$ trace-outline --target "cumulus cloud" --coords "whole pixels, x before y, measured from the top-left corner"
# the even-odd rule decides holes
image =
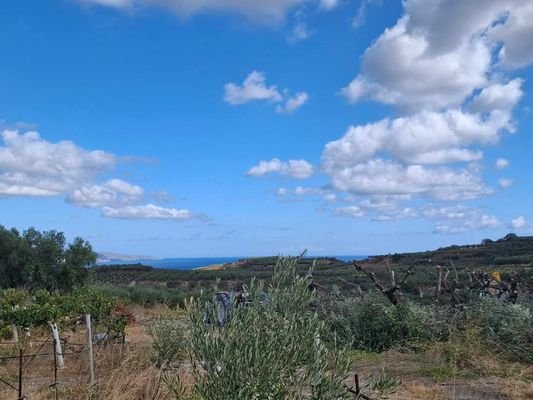
[[[184,209],[166,208],[150,204],[145,205],[127,206],[118,208],[112,207],[103,207],[101,211],[102,216],[107,218],[122,219],[132,219],[136,220],[141,219],[164,220],[186,220],[196,217],[190,210]]]
[[[366,195],[416,195],[429,197],[442,200],[452,200],[471,199],[491,193],[478,175],[465,169],[454,169],[446,167],[427,167],[420,165],[411,165],[405,166],[399,163],[378,158],[365,162],[342,168],[329,170],[331,181],[336,190]]]
[[[504,169],[508,167],[509,165],[510,164],[508,160],[503,158],[498,158],[495,163],[495,167],[498,169]]]
[[[371,216],[373,221],[394,221],[403,219],[424,218],[435,222],[433,233],[450,234],[462,233],[474,230],[494,229],[501,226],[501,222],[494,216],[486,214],[481,208],[475,208],[462,205],[444,206],[431,204],[423,206],[402,206],[400,202],[403,199],[392,196],[373,196],[360,202],[356,205],[341,207],[334,210],[335,215],[355,218],[359,218],[367,215]]]
[[[245,78],[243,83],[239,85],[232,83],[226,83],[225,90],[224,101],[232,105],[240,105],[255,101],[264,101],[276,103],[280,103],[284,101],[285,103],[277,106],[276,111],[279,113],[291,113],[305,104],[309,97],[306,92],[299,92],[291,97],[287,94],[290,92],[286,89],[281,92],[275,85],[268,86],[266,82],[266,77],[263,72],[253,71]]]
[[[165,9],[170,11],[182,18],[187,18],[197,14],[213,12],[232,14],[237,14],[243,16],[251,21],[263,24],[274,24],[282,22],[290,11],[299,5],[308,2],[308,0],[197,0],[77,0],[82,3],[103,6],[107,6],[125,10],[134,8],[151,7],[156,7]]]
[[[523,216],[519,216],[519,217],[512,219],[511,223],[511,227],[514,229],[522,229],[526,227],[527,227],[528,224],[526,220]]]
[[[242,85],[237,85],[233,83],[227,83],[225,86],[225,91],[224,100],[228,103],[234,105],[244,104],[253,101],[266,101],[279,102],[283,99],[282,95],[278,90],[276,86],[267,87],[265,74],[261,72],[252,71],[245,79]]]
[[[409,116],[392,119],[385,119],[375,123],[349,127],[343,138],[327,143],[323,155],[323,160],[327,169],[340,168],[367,161],[378,154],[386,151],[393,158],[404,163],[439,164],[462,161],[468,162],[482,159],[482,152],[477,149],[472,150],[467,146],[495,144],[499,141],[502,131],[513,129],[510,113],[496,110],[487,116],[467,113],[454,109],[442,113],[425,111]]]
[[[113,205],[130,204],[137,201],[144,194],[144,190],[140,186],[134,185],[119,179],[111,179],[103,184],[99,184],[83,187],[72,192],[67,198],[67,202],[77,206],[94,208]]]
[[[479,218],[465,221],[462,223],[451,224],[447,223],[438,223],[434,229],[434,233],[447,234],[458,234],[463,233],[474,230],[479,230],[495,228],[501,225],[499,221],[495,216],[481,215]]]
[[[288,98],[283,106],[278,105],[276,109],[277,113],[292,113],[304,105],[307,101],[309,97],[306,92],[300,92],[292,97]]]
[[[101,208],[102,215],[109,218],[150,219],[185,219],[195,217],[190,211],[159,207],[152,204],[144,205],[136,205],[142,198],[144,194],[143,188],[119,179],[110,179],[102,183],[95,183],[100,173],[112,170],[121,159],[115,155],[101,150],[86,150],[69,141],[50,142],[45,140],[34,130],[23,134],[13,130],[4,130],[0,136],[4,144],[0,149],[0,197],[11,196],[63,196],[67,194],[66,201],[74,206],[93,208]]]
[[[493,27],[488,34],[491,39],[503,43],[499,56],[503,64],[510,68],[519,68],[533,63],[533,23],[533,3],[528,0],[517,0],[515,1],[509,1],[510,6],[507,11],[504,22]]]
[[[386,30],[365,53],[360,74],[341,91],[352,103],[366,98],[393,105],[403,110],[427,109],[436,110],[459,106],[474,90],[484,88],[488,83],[488,76],[493,66],[492,50],[501,44],[500,59],[508,66],[524,66],[533,62],[533,23],[533,4],[527,0],[486,0],[481,9],[476,2],[464,2],[433,0],[407,0],[405,4],[405,13],[392,28]]]
[[[475,112],[479,112],[483,113],[490,112],[494,110],[512,110],[522,97],[523,93],[521,87],[523,83],[523,79],[517,78],[505,84],[495,83],[483,88],[478,96],[473,101],[471,105],[471,110]]]
[[[360,207],[356,206],[347,206],[345,207],[340,207],[334,210],[334,214],[337,216],[342,216],[354,218],[359,218],[365,215],[363,211]]]
[[[452,234],[456,234],[474,230],[493,229],[499,227],[502,223],[494,216],[488,215],[478,208],[470,208],[462,205],[450,206],[433,206],[431,205],[424,208],[422,214],[426,217],[440,220],[434,228],[434,233]]]
[[[459,105],[475,89],[483,86],[486,82],[485,74],[491,64],[491,50],[484,41],[467,42],[453,52],[431,56],[427,54],[429,45],[427,38],[417,31],[409,29],[408,18],[404,17],[392,28],[386,30],[373,46],[366,50],[363,58],[362,73],[340,92],[352,103],[366,97],[387,104],[395,105],[403,109],[423,109],[438,110]]]
[[[380,213],[372,219],[378,221],[393,221],[410,218],[414,218],[418,217],[418,213],[415,208],[409,207],[401,207],[392,211],[385,211]]]
[[[383,32],[364,53],[359,74],[340,92],[351,102],[367,99],[394,106],[400,116],[363,125],[351,126],[340,139],[327,143],[322,155],[322,170],[329,176],[333,189],[360,195],[406,195],[452,201],[479,197],[495,192],[483,181],[481,163],[484,147],[498,144],[503,133],[516,131],[512,111],[523,95],[521,78],[508,79],[502,66],[512,68],[533,63],[532,53],[524,50],[533,45],[532,18],[526,19],[533,4],[526,0],[486,0],[481,8],[475,1],[405,0],[404,12],[395,25]],[[495,220],[478,215],[479,223],[470,222],[470,228],[489,225]],[[408,215],[409,209],[396,204],[393,210]],[[513,182],[509,179],[500,179],[499,185],[506,188]],[[502,159],[497,162],[496,168],[505,168],[509,163]],[[447,224],[437,230],[446,231]],[[367,1],[361,3],[364,12]]]
[[[257,177],[272,173],[277,173],[294,178],[303,179],[312,176],[314,172],[313,166],[308,162],[304,160],[296,160],[282,161],[276,158],[269,161],[260,161],[260,163],[249,170],[247,174],[248,176]]]
[[[54,196],[63,194],[93,180],[98,173],[113,168],[117,161],[117,157],[114,154],[99,150],[93,151],[84,149],[69,141],[62,141],[55,143],[49,142],[41,138],[38,132],[19,133],[18,131],[4,130],[1,134],[4,146],[0,147],[0,196]]]

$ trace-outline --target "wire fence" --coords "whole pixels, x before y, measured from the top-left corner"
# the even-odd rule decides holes
[[[0,343],[0,399],[5,400],[32,400],[28,393],[35,393],[44,388],[53,392],[52,397],[55,400],[60,400],[59,386],[64,386],[84,384],[94,385],[94,368],[92,356],[93,337],[85,343],[78,343],[67,340],[61,339],[61,351],[57,351],[56,340],[50,337],[44,340],[31,340],[24,347],[22,343],[8,342]],[[116,343],[109,341],[100,341],[94,346],[97,353],[103,348],[108,349],[117,346],[124,346],[124,342]],[[64,358],[65,368],[60,367]],[[72,400],[65,396],[64,400]]]

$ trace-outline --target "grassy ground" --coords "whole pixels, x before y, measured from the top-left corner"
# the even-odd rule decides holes
[[[466,344],[463,338],[452,338],[448,342],[432,345],[415,352],[388,351],[380,354],[357,351],[350,352],[353,367],[348,384],[353,384],[353,374],[358,373],[363,382],[369,376],[385,368],[388,374],[400,377],[402,381],[401,389],[389,399],[436,399],[533,399],[533,366],[524,364],[507,362],[495,352],[489,352],[473,340]],[[59,399],[74,400],[80,399],[107,400],[169,400],[173,398],[160,382],[160,372],[153,365],[150,359],[152,338],[147,334],[147,328],[157,316],[166,311],[163,307],[132,307],[136,321],[128,327],[128,341],[126,345],[117,344],[104,347],[95,347],[96,373],[98,383],[92,388],[88,387],[86,352],[66,356],[65,368],[58,371]],[[53,356],[44,356],[35,358],[26,370],[24,378],[24,393],[28,400],[54,399],[54,388],[49,386],[54,380]],[[17,386],[18,360],[0,360],[0,378]],[[67,351],[83,347],[75,347],[84,342],[84,329],[80,328],[77,332],[63,332],[63,336],[71,345],[67,346]],[[0,384],[0,399],[17,399],[17,392],[9,388],[4,384]],[[28,352],[36,352],[45,337],[46,332],[33,332],[34,343]],[[5,342],[0,346],[0,356],[16,354],[12,344]],[[49,352],[52,346],[48,342],[41,352]],[[190,378],[185,377],[185,381],[191,382]]]

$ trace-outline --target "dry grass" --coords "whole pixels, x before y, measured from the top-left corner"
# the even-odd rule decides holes
[[[457,339],[446,344],[437,344],[418,354],[409,354],[392,351],[380,354],[359,352],[353,352],[354,372],[359,373],[362,379],[384,368],[392,375],[401,376],[403,383],[398,392],[389,398],[393,400],[449,400],[499,399],[514,400],[533,399],[533,366],[508,362],[489,353],[481,346],[477,346],[475,337],[468,343]],[[85,352],[67,356],[65,362],[66,368],[59,371],[59,400],[170,400],[174,399],[160,380],[160,371],[154,367],[150,359],[151,339],[145,328],[158,315],[169,311],[164,307],[149,308],[133,307],[137,322],[128,327],[129,342],[124,346],[117,344],[104,347],[95,347],[95,369],[98,383],[93,387],[89,387]],[[53,382],[53,356],[35,358],[25,373],[24,393],[28,400],[54,400],[54,390],[48,386]],[[18,360],[0,361],[0,378],[17,385]],[[0,400],[17,400],[17,392],[0,383]],[[72,343],[84,343],[84,329],[77,332],[63,334]],[[0,348],[0,356],[15,354],[14,346],[4,343]],[[184,383],[193,384],[188,372],[184,371]],[[40,343],[34,343],[29,352],[36,352]],[[42,351],[50,352],[51,344],[47,343]],[[44,333],[41,337],[35,332],[34,340],[45,338]],[[72,345],[66,351],[80,348]]]

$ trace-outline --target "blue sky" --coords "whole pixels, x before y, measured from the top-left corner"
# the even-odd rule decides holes
[[[241,0],[73,0],[25,1],[7,0],[0,3],[0,135],[0,223],[7,227],[53,229],[89,239],[97,250],[160,256],[236,256],[296,253],[307,248],[311,254],[369,254],[426,249],[499,237],[509,232],[533,233],[532,109],[533,7],[528,0],[488,0],[483,11],[473,3],[442,0]]]

